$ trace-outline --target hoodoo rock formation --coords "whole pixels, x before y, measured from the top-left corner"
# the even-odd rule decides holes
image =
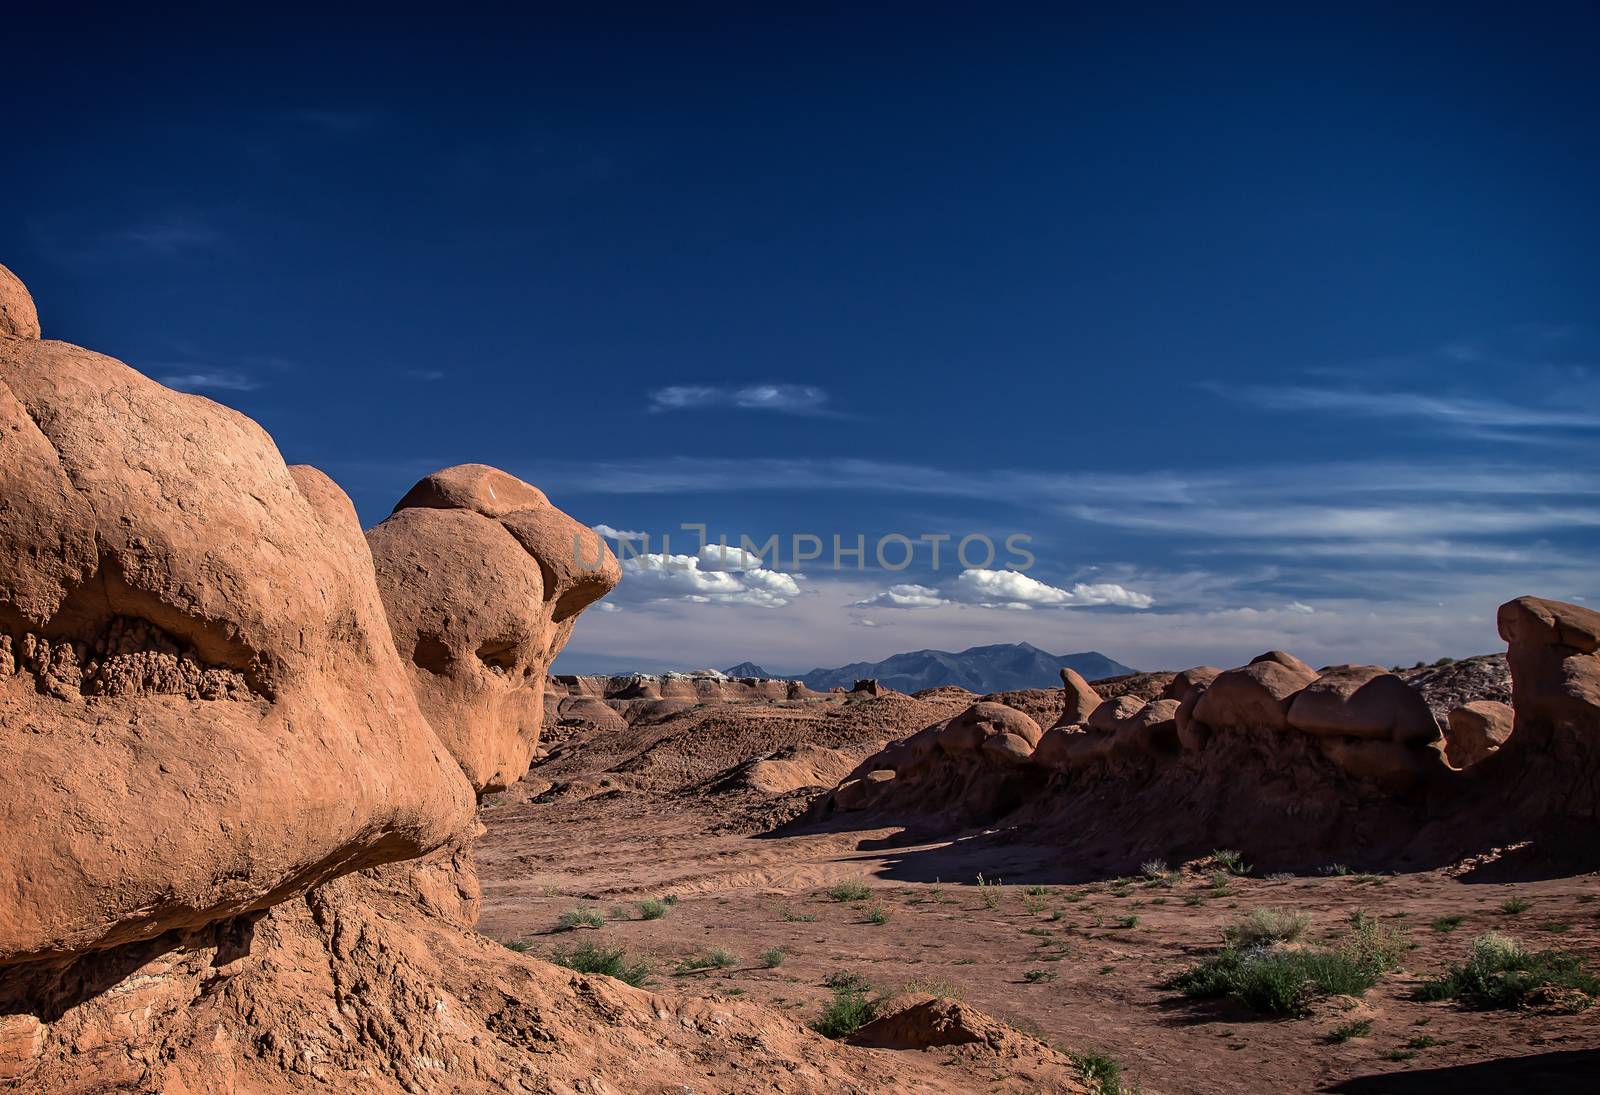
[[[0,341],[0,785],[0,965],[56,958],[141,940],[266,908],[341,873],[423,854],[462,834],[472,823],[470,788],[421,713],[394,647],[355,510],[340,490],[314,469],[287,467],[266,432],[249,419],[210,400],[169,390],[113,359],[64,343],[14,336]],[[26,294],[5,276],[6,324],[16,331]]]
[[[1000,821],[1058,835],[1077,858],[1137,864],[1141,857],[1223,846],[1247,847],[1259,862],[1294,866],[1358,852],[1370,861],[1443,862],[1502,844],[1550,839],[1552,855],[1600,837],[1600,612],[1525,596],[1502,606],[1498,619],[1513,679],[1514,707],[1478,700],[1451,711],[1448,740],[1423,694],[1395,674],[1376,666],[1335,666],[1317,672],[1286,653],[1271,651],[1236,669],[1197,668],[1179,673],[1149,703],[1127,693],[1084,711],[1090,686],[1063,673],[1064,706],[1079,722],[1060,721],[1038,739],[1031,753],[1010,749],[1003,767],[972,747],[974,709],[895,743],[863,762],[833,794],[818,801],[812,816],[855,810],[992,825]],[[999,728],[1027,716],[986,702],[981,724]]]
[[[544,690],[548,666],[565,644],[580,612],[611,589],[620,578],[619,564],[600,536],[554,507],[540,490],[506,473],[480,465],[464,465],[434,473],[412,487],[390,517],[367,533],[377,578],[395,640],[424,713],[480,794],[504,789],[528,770],[544,716]]]

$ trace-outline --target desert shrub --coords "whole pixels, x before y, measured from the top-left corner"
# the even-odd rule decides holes
[[[1230,877],[1225,871],[1211,871],[1208,876],[1208,881],[1211,887],[1213,896],[1234,896],[1237,891],[1233,888]]]
[[[1224,929],[1224,938],[1230,945],[1244,947],[1295,941],[1302,935],[1310,922],[1310,916],[1302,912],[1274,907],[1253,909],[1243,920]]]
[[[1024,892],[1027,896],[1034,897],[1042,897],[1050,895],[1052,891],[1050,887],[1042,885],[1030,885],[1025,888]]]
[[[1166,982],[1166,986],[1192,997],[1231,997],[1260,1013],[1293,1016],[1304,1015],[1313,999],[1328,995],[1362,996],[1386,972],[1395,968],[1400,957],[1409,946],[1400,933],[1382,926],[1371,917],[1358,913],[1352,919],[1352,932],[1338,949],[1285,949],[1262,945],[1247,947],[1231,945]]]
[[[1373,1022],[1369,1019],[1347,1021],[1337,1027],[1327,1035],[1326,1039],[1329,1043],[1338,1044],[1354,1039],[1368,1036],[1372,1032]]]
[[[1145,878],[1155,881],[1164,880],[1169,873],[1169,868],[1165,861],[1158,859],[1153,859],[1142,863],[1141,872]]]
[[[605,921],[604,917],[597,909],[589,908],[577,908],[561,914],[557,922],[557,928],[562,931],[573,930],[581,927],[596,928],[604,927]]]
[[[1442,933],[1454,932],[1466,918],[1461,915],[1449,915],[1437,918],[1430,923],[1432,930]]]
[[[828,894],[835,902],[853,902],[867,899],[871,893],[870,887],[862,880],[849,880],[838,883],[828,890]]]
[[[1028,983],[1037,983],[1055,979],[1056,975],[1053,971],[1042,969],[1029,969],[1023,973],[1023,979]]]
[[[1335,951],[1321,950],[1226,949],[1173,978],[1167,985],[1189,996],[1201,998],[1232,997],[1255,1011],[1277,1015],[1296,1016],[1304,1014],[1313,998],[1325,995],[1363,995],[1376,981],[1378,975]]]
[[[785,959],[787,953],[783,947],[775,947],[762,952],[760,960],[763,967],[771,969],[780,967]]]
[[[820,1015],[811,1025],[812,1029],[823,1036],[836,1039],[847,1037],[875,1018],[879,1003],[868,996],[865,985],[853,982],[834,986],[833,996]]]
[[[1385,926],[1368,914],[1358,911],[1350,916],[1351,933],[1340,949],[1341,953],[1363,966],[1381,974],[1398,968],[1403,957],[1413,946],[1408,940],[1403,929],[1396,926]]]
[[[1119,918],[1116,922],[1116,927],[1124,929],[1130,929],[1136,927],[1140,921],[1138,915],[1127,915]]]
[[[815,914],[800,913],[796,912],[791,909],[784,909],[780,914],[780,918],[786,922],[814,922],[818,919]]]
[[[890,912],[881,905],[874,905],[867,910],[866,915],[868,921],[876,925],[882,925],[887,923],[890,918]]]
[[[1576,1011],[1585,1009],[1600,993],[1600,979],[1587,972],[1577,958],[1570,953],[1552,950],[1530,952],[1514,939],[1493,932],[1474,939],[1465,962],[1451,967],[1442,977],[1425,983],[1416,994],[1422,1000],[1454,999],[1468,1007],[1480,1009],[1521,1008],[1535,1002],[1548,1002],[1559,1010]]]
[[[832,990],[833,996],[820,1015],[810,1026],[819,1033],[830,1038],[846,1038],[875,1017],[879,1003],[870,997],[871,983],[859,975],[842,971],[838,971],[824,976],[824,984]]]
[[[735,966],[740,962],[739,957],[723,948],[717,947],[701,955],[692,957],[681,962],[677,968],[677,972],[682,973],[713,969],[723,969]]]
[[[1023,897],[1024,907],[1028,913],[1035,915],[1043,913],[1046,907],[1046,899],[1042,896],[1029,893]]]
[[[1500,906],[1501,911],[1509,915],[1520,915],[1531,907],[1531,902],[1519,897],[1512,897],[1502,902]]]
[[[666,916],[671,907],[667,902],[656,899],[646,899],[636,904],[641,918],[647,920],[653,920],[660,919]]]
[[[986,907],[990,909],[998,909],[1003,893],[1003,881],[988,882],[981,873],[977,875],[976,883],[980,897]]]
[[[1242,853],[1236,850],[1228,849],[1215,849],[1212,854],[1213,860],[1230,873],[1240,875],[1248,874],[1251,870],[1250,866],[1244,863]]]
[[[503,944],[506,948],[519,953],[524,953],[531,949],[532,945],[529,941],[519,939],[507,941]]]
[[[648,978],[652,968],[646,960],[629,964],[622,946],[602,947],[591,944],[584,944],[571,949],[559,948],[550,956],[550,962],[587,974],[603,974],[637,987],[643,985]]]
[[[1101,1052],[1092,1050],[1068,1054],[1070,1059],[1086,1083],[1090,1084],[1099,1095],[1122,1095],[1123,1089],[1121,1082],[1122,1067],[1115,1059]]]

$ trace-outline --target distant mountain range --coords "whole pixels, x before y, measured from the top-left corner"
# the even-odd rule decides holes
[[[1090,680],[1133,673],[1133,669],[1094,651],[1055,656],[1027,643],[972,647],[956,654],[932,649],[899,654],[878,662],[861,662],[830,669],[817,668],[799,678],[810,688],[819,692],[835,687],[850,688],[857,679],[874,678],[887,687],[907,693],[942,685],[956,685],[977,693],[1060,686],[1059,669],[1070,667]],[[767,677],[767,673],[754,663],[744,662],[725,671],[731,676]]]

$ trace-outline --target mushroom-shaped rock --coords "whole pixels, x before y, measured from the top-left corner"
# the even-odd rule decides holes
[[[1119,722],[1111,748],[1114,756],[1128,758],[1175,752],[1179,744],[1175,716],[1181,704],[1176,699],[1159,699],[1142,706],[1140,710]]]
[[[1109,733],[1117,731],[1124,721],[1136,715],[1146,706],[1145,702],[1133,696],[1125,695],[1103,702],[1092,711],[1086,721],[1086,725],[1094,730]]]
[[[1455,768],[1465,768],[1477,763],[1499,749],[1510,736],[1514,727],[1515,711],[1508,705],[1492,700],[1475,700],[1455,708],[1449,712],[1445,749],[1447,759]]]
[[[1352,665],[1333,667],[1294,695],[1287,715],[1289,727],[1310,734],[1393,741],[1403,744],[1425,744],[1439,739],[1439,732],[1436,720],[1422,695],[1399,677],[1378,666]]]
[[[1287,727],[1286,715],[1291,697],[1317,677],[1315,672],[1307,667],[1296,668],[1268,655],[1264,655],[1245,667],[1229,670],[1218,675],[1198,698],[1192,716],[1212,729],[1248,729],[1281,730]]]
[[[34,301],[24,284],[5,265],[0,265],[0,337],[36,340],[41,339],[41,330]]]
[[[940,746],[946,753],[961,753],[979,750],[988,738],[1009,734],[1024,740],[1030,749],[1038,743],[1043,733],[1037,723],[1023,712],[999,703],[986,701],[974,704],[944,725],[938,737]]]
[[[1103,701],[1094,688],[1077,672],[1069,667],[1061,667],[1060,674],[1064,695],[1064,709],[1054,725],[1061,726],[1084,724],[1090,715]]]
[[[368,532],[368,541],[397,649],[409,661],[410,677],[425,715],[479,793],[504,789],[526,772],[538,741],[543,687],[550,662],[563,647],[580,612],[612,588],[620,576],[618,563],[599,535],[550,504],[541,491],[504,472],[481,465],[461,465],[429,475],[410,490],[390,517]]]
[[[1255,657],[1249,664],[1253,665],[1271,662],[1285,667],[1298,673],[1315,675],[1315,670],[1305,662],[1286,652],[1278,650],[1272,650]]]
[[[60,342],[6,336],[0,342],[0,638],[10,670],[0,685],[0,965],[126,943],[266,908],[342,873],[423,854],[470,830],[471,788],[421,713],[392,640],[355,510],[341,490],[315,469],[287,467],[269,436],[248,417],[213,402],[167,389],[115,360]]]
[[[1522,597],[1500,606],[1498,617],[1499,633],[1508,643],[1508,662],[1513,680],[1513,699],[1520,738],[1525,724],[1537,729],[1535,736],[1525,738],[1531,748],[1560,725],[1600,729],[1600,629],[1600,612],[1574,605],[1532,597]]]
[[[1217,667],[1202,666],[1179,671],[1165,687],[1159,698],[1176,700],[1182,702],[1188,695],[1191,690],[1198,686],[1208,686],[1223,671]]]

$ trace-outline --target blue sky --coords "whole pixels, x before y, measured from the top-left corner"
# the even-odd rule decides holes
[[[345,486],[370,524],[423,472],[463,460],[497,464],[541,486],[576,517],[620,531],[671,534],[670,555],[636,563],[607,611],[587,615],[559,666],[567,671],[724,665],[748,658],[780,670],[832,665],[922,647],[1027,640],[1058,653],[1093,648],[1140,667],[1233,662],[1278,645],[1314,661],[1411,661],[1496,649],[1492,610],[1511,595],[1600,598],[1600,136],[1593,5],[1355,5],[1309,12],[936,7],[611,9],[589,21],[537,9],[438,26],[393,15],[296,16],[282,8],[260,26],[74,12],[67,27],[8,15],[8,169],[0,194],[0,254],[37,296],[47,334],[110,353],[154,376],[245,410],[270,430],[289,460],[321,465]],[[1028,570],[932,564],[927,543],[904,572],[874,567],[871,546],[888,534],[1030,536]],[[684,523],[787,547],[777,562],[699,552]],[[829,567],[831,536],[869,544],[865,569]],[[823,560],[788,560],[793,534],[822,538]]]

